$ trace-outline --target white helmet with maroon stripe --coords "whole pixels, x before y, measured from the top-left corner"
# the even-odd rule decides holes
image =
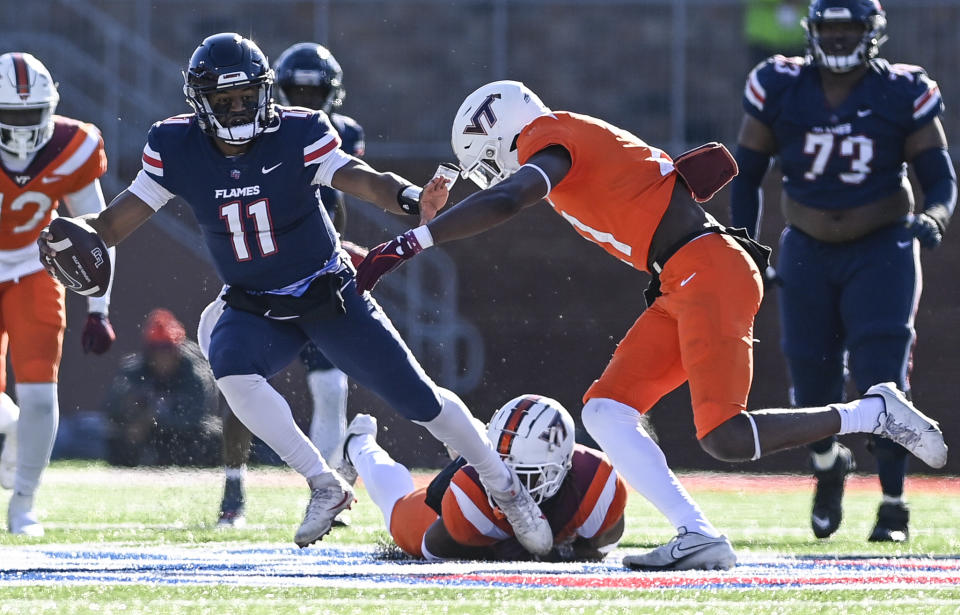
[[[554,495],[559,489],[571,465],[575,438],[575,430],[573,418],[558,401],[541,395],[526,394],[509,401],[494,414],[488,426],[488,437],[507,465],[513,468],[531,495],[538,504]]]
[[[53,115],[59,100],[57,86],[46,67],[30,53],[12,52],[0,55],[0,148],[23,158],[43,147],[53,135],[54,126]]]

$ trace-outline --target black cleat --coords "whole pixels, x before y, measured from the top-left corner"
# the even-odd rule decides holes
[[[868,540],[872,542],[906,542],[909,538],[908,524],[909,520],[909,509],[906,504],[902,503],[884,503],[879,506],[877,522]]]
[[[846,476],[856,469],[855,461],[851,452],[848,448],[838,443],[838,455],[834,464],[830,469],[821,471],[815,470],[814,475],[817,481],[811,517],[811,525],[815,536],[821,539],[829,537],[838,529],[843,516],[842,503]]]

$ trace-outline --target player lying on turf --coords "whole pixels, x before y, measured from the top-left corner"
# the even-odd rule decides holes
[[[517,472],[547,518],[554,533],[554,547],[542,560],[600,560],[616,546],[623,532],[626,487],[602,452],[574,443],[574,421],[562,405],[552,399],[536,395],[523,395],[508,402],[493,415],[487,433],[506,463]],[[377,423],[373,416],[358,414],[348,426],[344,449],[345,460],[355,467],[374,503],[379,507],[395,543],[407,554],[428,560],[449,559],[527,560],[534,557],[520,545],[501,512],[492,503],[474,468],[459,457],[433,479],[428,487],[416,489],[408,469],[394,460],[376,441]]]

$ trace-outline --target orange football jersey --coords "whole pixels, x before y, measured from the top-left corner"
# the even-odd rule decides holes
[[[576,536],[590,538],[607,530],[623,515],[626,503],[626,486],[602,452],[576,444],[574,451],[572,466],[557,493],[541,504],[541,509],[554,532],[555,542],[559,543]],[[455,474],[442,500],[442,520],[452,538],[462,544],[474,546],[488,546],[513,536],[513,530],[500,511],[492,508],[476,472],[471,466],[465,466]]]
[[[647,144],[633,134],[593,117],[567,112],[553,112],[535,119],[522,130],[517,141],[519,163],[524,164],[536,153],[552,145],[561,145],[571,154],[572,165],[565,178],[554,187],[545,200],[585,238],[598,244],[615,257],[642,271],[647,271],[647,255],[653,235],[669,203],[676,179],[672,159],[664,152]]]
[[[55,125],[53,136],[37,153],[27,168],[20,172],[12,172],[5,169],[0,175],[0,250],[15,250],[23,248],[36,241],[40,232],[50,221],[63,196],[79,190],[106,173],[107,161],[101,135],[95,126],[60,116],[54,116]]]

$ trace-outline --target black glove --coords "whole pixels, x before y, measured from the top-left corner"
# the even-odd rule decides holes
[[[920,243],[921,247],[929,249],[935,248],[942,242],[943,236],[943,229],[940,225],[933,217],[926,213],[922,213],[915,216],[912,221],[908,226],[909,231]]]

